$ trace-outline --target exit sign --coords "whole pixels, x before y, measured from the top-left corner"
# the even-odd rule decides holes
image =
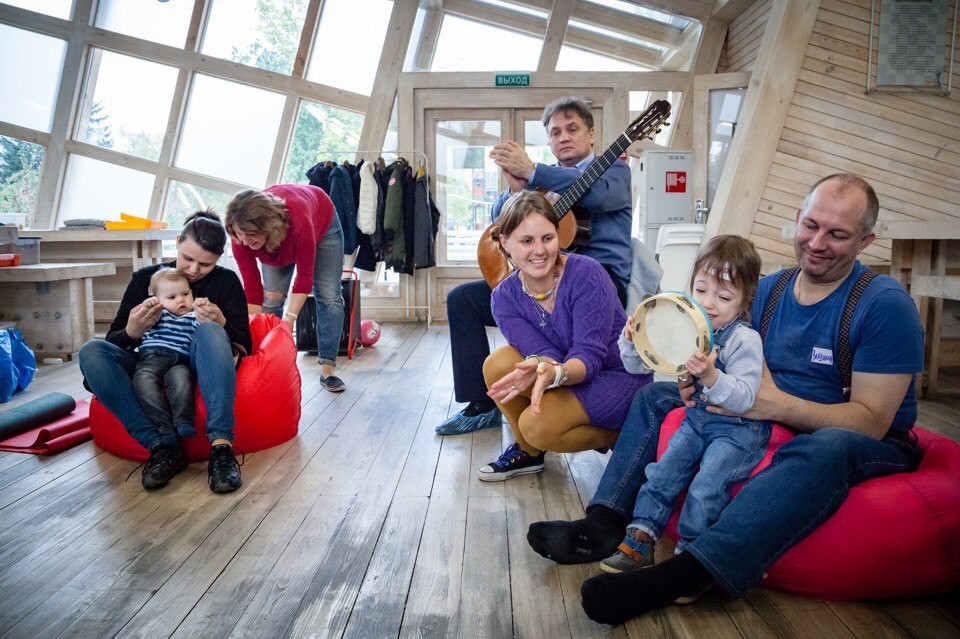
[[[495,87],[530,87],[530,73],[497,73],[495,76]]]

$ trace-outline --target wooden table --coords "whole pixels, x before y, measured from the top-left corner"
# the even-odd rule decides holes
[[[960,365],[960,339],[942,339],[944,299],[960,300],[960,223],[908,221],[878,222],[876,229],[878,238],[892,240],[891,255],[891,275],[899,280],[910,293],[916,304],[926,333],[924,379],[918,380],[918,395],[922,392],[925,380],[927,397],[936,396],[939,367]]]
[[[115,266],[115,273],[111,276],[97,278],[93,288],[94,310],[94,320],[104,328],[115,317],[121,298],[135,270],[162,262],[162,244],[164,240],[173,240],[178,236],[179,230],[147,230],[109,231],[101,229],[25,231],[20,235],[41,237],[40,252],[41,262],[112,262]]]
[[[39,361],[45,357],[65,357],[70,360],[83,344],[95,336],[93,278],[114,275],[116,271],[114,263],[48,263],[0,268],[0,320],[14,320],[29,346],[33,349]]]

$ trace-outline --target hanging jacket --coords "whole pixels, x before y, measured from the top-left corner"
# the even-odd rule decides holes
[[[359,207],[361,179],[360,169],[365,164],[364,160],[360,160],[357,165],[351,165],[347,162],[343,163],[350,173],[351,177],[351,182],[355,204]]]
[[[330,189],[330,176],[332,167],[330,162],[320,162],[313,166],[306,172],[310,185],[319,187],[329,195]]]
[[[356,226],[356,206],[354,201],[351,176],[348,170],[344,166],[338,165],[333,167],[330,176],[330,197],[334,204],[343,230],[344,248],[344,254],[350,255],[357,249]]]
[[[357,226],[361,232],[369,235],[374,233],[376,229],[377,214],[378,188],[373,163],[364,163],[359,167],[360,183],[360,195],[357,205]]]
[[[414,271],[414,223],[415,183],[413,169],[409,165],[405,168],[402,183],[402,224],[404,243],[404,252],[401,272],[412,275]]]
[[[421,168],[418,172],[415,182],[414,227],[414,268],[428,268],[436,265],[435,244],[439,226],[440,213],[429,191],[429,175]]]
[[[389,172],[389,178],[387,184],[383,227],[384,231],[385,259],[388,267],[402,269],[405,251],[402,221],[403,217],[403,175],[406,168],[406,162],[401,158],[386,167]]]

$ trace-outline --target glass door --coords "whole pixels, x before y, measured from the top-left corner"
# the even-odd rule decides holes
[[[441,213],[441,224],[437,239],[437,257],[439,265],[475,265],[477,246],[481,235],[491,222],[492,207],[504,185],[500,177],[500,170],[488,156],[494,145],[507,138],[506,110],[445,110],[427,113],[427,121],[432,131],[428,141],[434,147],[427,152],[429,156],[435,158],[435,198]]]
[[[732,142],[746,95],[751,73],[729,73],[695,77],[694,97],[694,166],[692,185],[695,214],[698,209],[709,211],[716,193],[730,146]]]

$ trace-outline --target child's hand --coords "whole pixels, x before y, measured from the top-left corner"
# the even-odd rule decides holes
[[[709,388],[715,384],[719,376],[719,373],[715,366],[717,355],[715,348],[708,356],[698,351],[694,353],[686,363],[686,369],[692,374],[699,378],[704,385]]]
[[[628,314],[623,330],[623,335],[626,340],[631,341],[633,340],[634,331],[633,322],[633,316]]]
[[[199,297],[194,300],[194,307],[199,308],[205,306],[209,304],[208,298],[204,297]]]

